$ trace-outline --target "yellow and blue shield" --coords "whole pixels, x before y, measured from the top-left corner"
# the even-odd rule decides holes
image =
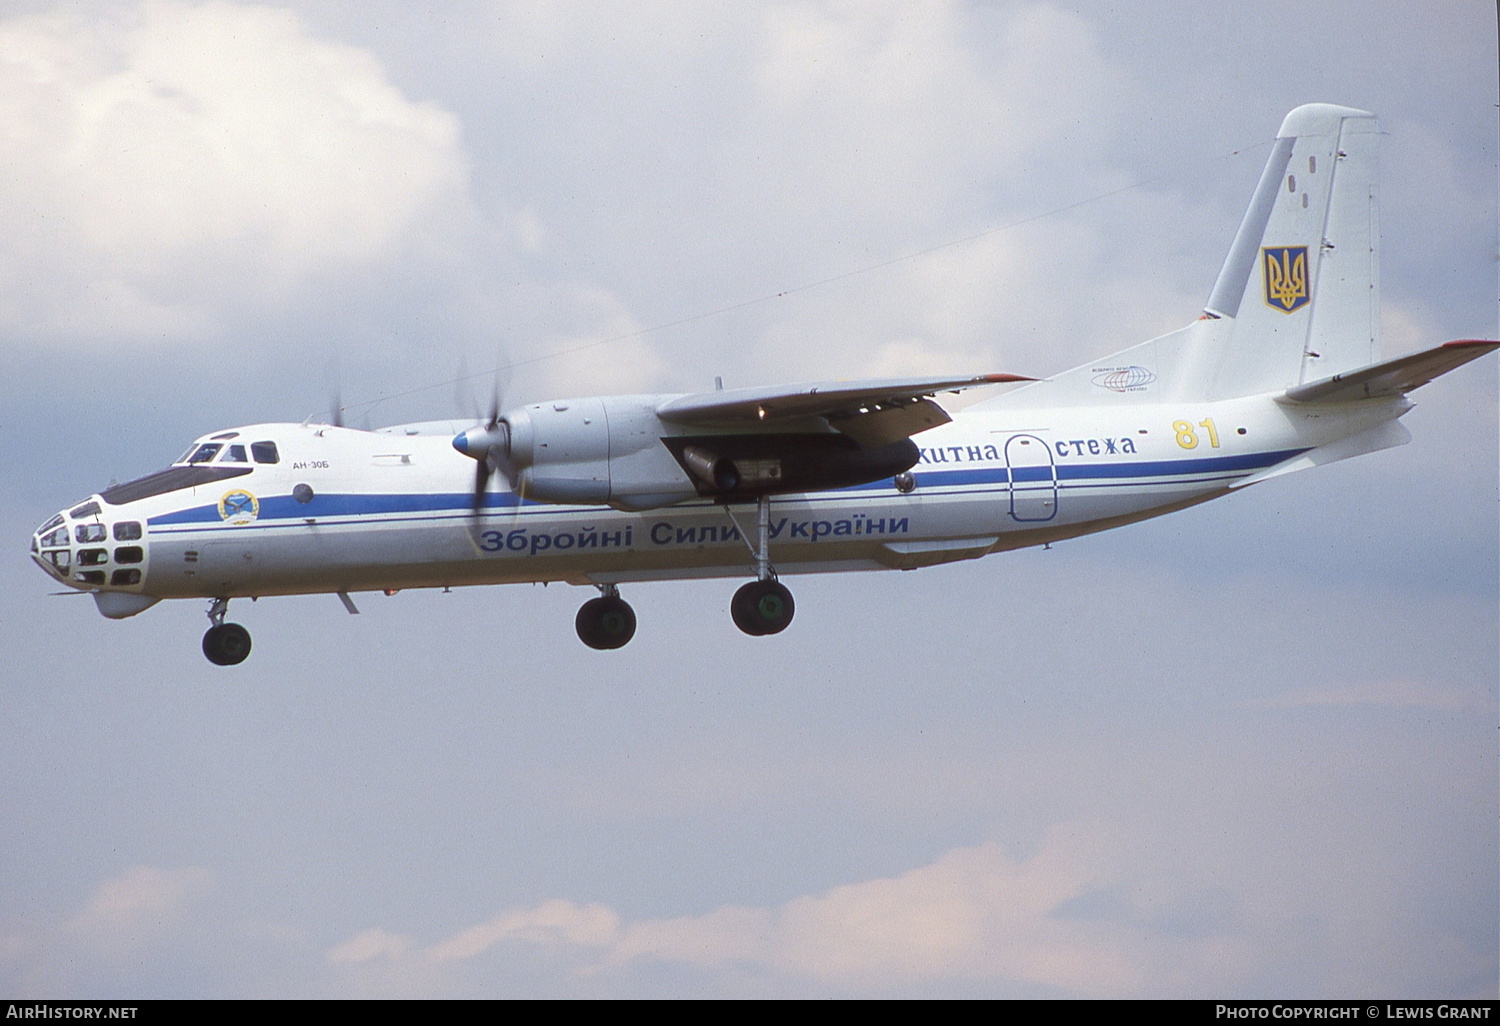
[[[225,493],[218,502],[218,513],[231,526],[242,526],[254,522],[258,515],[258,499],[248,491],[237,489]]]
[[[1294,247],[1267,247],[1262,249],[1262,264],[1264,272],[1265,301],[1268,306],[1285,313],[1291,313],[1306,305],[1310,299],[1307,270],[1308,262],[1308,246]]]

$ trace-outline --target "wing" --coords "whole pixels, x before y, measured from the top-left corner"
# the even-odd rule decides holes
[[[1372,365],[1287,389],[1279,401],[1299,403],[1353,401],[1370,398],[1384,398],[1407,392],[1426,384],[1435,378],[1500,347],[1500,342],[1481,340],[1460,340],[1446,343],[1432,349]]]
[[[960,378],[898,379],[822,382],[767,388],[749,388],[678,396],[659,405],[655,411],[661,419],[686,426],[742,427],[755,425],[790,426],[797,421],[822,418],[829,426],[850,437],[864,449],[877,448],[951,421],[949,415],[930,398],[941,391],[958,391],[975,386],[1030,381],[1035,379],[1009,374],[991,374]]]

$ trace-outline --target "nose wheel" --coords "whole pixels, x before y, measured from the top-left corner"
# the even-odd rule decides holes
[[[222,666],[237,665],[247,657],[251,648],[251,640],[249,632],[241,625],[233,623],[225,623],[210,628],[203,637],[202,646],[204,654],[212,663]]]
[[[202,650],[211,663],[222,666],[236,665],[244,661],[251,651],[251,638],[248,630],[239,624],[223,622],[227,613],[228,599],[221,598],[214,600],[208,612],[209,617],[213,624],[203,637]]]
[[[597,650],[609,650],[621,648],[630,641],[636,631],[636,618],[632,607],[619,597],[617,587],[613,585],[600,586],[601,596],[585,603],[579,610],[575,620],[575,625],[578,636],[587,646]]]

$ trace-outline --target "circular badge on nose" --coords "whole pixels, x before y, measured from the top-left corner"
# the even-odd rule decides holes
[[[224,494],[218,502],[218,512],[222,519],[232,526],[242,526],[254,522],[258,515],[258,502],[254,495],[245,490],[233,490]]]

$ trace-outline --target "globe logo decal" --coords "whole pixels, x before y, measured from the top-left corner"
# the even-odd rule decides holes
[[[1104,369],[1092,378],[1092,384],[1119,393],[1144,390],[1148,385],[1156,381],[1156,375],[1145,367],[1133,365],[1128,367]]]

